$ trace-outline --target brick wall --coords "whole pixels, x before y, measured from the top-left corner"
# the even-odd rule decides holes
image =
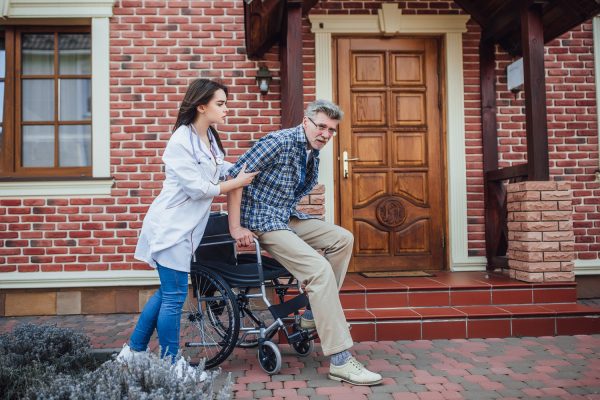
[[[229,106],[231,111],[226,124],[219,127],[230,161],[242,154],[256,139],[280,126],[279,49],[274,47],[260,62],[247,60],[244,48],[242,1],[205,1],[121,0],[116,3],[110,29],[111,174],[115,177],[116,184],[110,197],[0,200],[0,272],[73,271],[146,268],[145,264],[133,261],[132,254],[145,212],[161,188],[163,176],[160,156],[172,129],[178,105],[190,80],[199,77],[219,78],[230,87]],[[575,209],[576,250],[580,258],[597,258],[600,244],[600,224],[598,206],[600,191],[591,174],[597,166],[598,146],[595,120],[596,114],[591,48],[591,24],[587,23],[548,46],[548,86],[554,90],[548,96],[552,173],[555,178],[572,180]],[[484,255],[480,108],[477,51],[480,31],[476,24],[470,23],[464,38],[469,249],[471,255]],[[501,91],[499,100],[502,165],[523,160],[524,143],[522,99]],[[320,1],[312,13],[345,14],[375,14],[380,7],[381,1]],[[303,26],[304,98],[307,102],[315,98],[314,41],[307,18]],[[398,1],[405,14],[455,14],[463,12],[451,1]],[[254,77],[260,63],[267,65],[275,77],[268,96],[260,96]],[[319,214],[323,211],[322,187],[309,200],[307,210]],[[503,75],[509,57],[500,54],[498,63],[499,89],[504,88]],[[224,197],[219,197],[214,208],[219,209]],[[557,45],[569,45],[568,50]]]

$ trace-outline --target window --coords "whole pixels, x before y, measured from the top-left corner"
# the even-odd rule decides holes
[[[3,115],[0,136],[0,152],[2,159],[0,177],[92,177],[92,112],[91,83],[92,56],[91,35],[89,27],[8,27],[4,29],[0,43],[0,89],[3,94]]]

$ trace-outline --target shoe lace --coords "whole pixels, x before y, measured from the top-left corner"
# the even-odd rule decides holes
[[[360,362],[353,357],[348,361],[352,364],[351,365],[357,370],[357,372],[363,371],[362,370],[364,367]]]

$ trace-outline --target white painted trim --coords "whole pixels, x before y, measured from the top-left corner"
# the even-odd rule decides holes
[[[317,72],[316,83],[316,99],[324,99],[333,100],[333,76],[331,67],[332,53],[332,42],[330,33],[325,33],[319,32],[315,34],[315,67]],[[325,147],[320,153],[319,183],[325,185],[325,213],[324,220],[330,223],[334,223],[335,211],[333,205],[335,205],[335,192],[334,173],[336,164],[334,158],[334,142],[330,145]]]
[[[420,33],[443,35],[446,43],[447,122],[448,130],[448,168],[450,243],[450,270],[480,270],[485,268],[486,261],[485,257],[468,257],[467,215],[464,100],[463,62],[462,57],[462,33],[466,31],[466,26],[469,16],[461,15],[402,15],[397,5],[383,4],[378,15],[310,15],[311,30],[315,35],[315,53],[316,89],[318,98],[333,99],[332,64],[332,35],[365,34],[391,35]],[[334,179],[335,163],[333,157],[333,145],[323,151],[319,180],[326,188],[326,210],[335,204],[334,200],[335,184]],[[330,209],[326,212],[325,219],[332,222],[335,211]]]
[[[594,260],[575,260],[574,265],[575,263],[574,270],[575,275],[600,275],[600,259],[596,259]]]
[[[109,17],[92,18],[92,121],[93,177],[105,177],[110,176],[110,105],[109,48]]]
[[[114,182],[112,178],[105,178],[107,179],[72,181],[39,181],[17,182],[0,182],[0,198],[6,198],[15,197],[19,198],[26,197],[41,197],[58,196],[63,197],[67,196],[94,195],[110,195],[112,186]]]
[[[12,18],[66,18],[99,17],[109,17],[113,15],[113,7],[115,0],[5,0],[8,4],[5,16]]]
[[[10,0],[0,0],[0,11],[2,16],[5,17],[8,15],[8,11]]]
[[[595,75],[596,97],[596,111],[598,135],[598,142],[600,145],[600,107],[597,106],[600,105],[600,16],[593,17],[593,37],[594,57]],[[599,170],[600,168],[600,156],[599,158]],[[596,181],[600,180],[599,179],[597,174]],[[599,151],[600,154],[600,148]]]
[[[13,272],[0,274],[0,289],[48,288],[97,287],[130,286],[159,285],[160,283],[157,273],[153,270],[111,270],[107,271],[58,272]]]
[[[487,259],[484,257],[469,257],[467,262],[461,263],[457,262],[453,262],[451,270],[454,272],[465,272],[482,271],[486,271]]]
[[[462,39],[462,33],[447,33],[445,42],[446,86],[447,154],[448,204],[450,259],[450,269],[454,270],[462,265],[481,264],[482,257],[469,258],[468,253],[467,196],[466,171],[465,130],[464,105],[464,89]]]

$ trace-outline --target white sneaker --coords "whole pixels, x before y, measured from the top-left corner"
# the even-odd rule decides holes
[[[177,361],[172,367],[172,370],[174,370],[178,378],[182,378],[185,376],[184,380],[191,376],[195,376],[198,374],[198,370],[190,365],[185,359],[184,357],[180,357]],[[198,377],[200,381],[204,381],[207,377],[206,371],[202,371]]]
[[[376,385],[382,382],[382,375],[372,372],[367,369],[353,357],[350,357],[346,363],[340,366],[336,366],[330,363],[329,379],[337,381],[344,381],[356,385],[366,385],[364,386]]]
[[[116,360],[122,363],[128,363],[132,361],[135,356],[136,351],[132,350],[127,344],[124,344],[122,349],[118,355],[117,354]]]

